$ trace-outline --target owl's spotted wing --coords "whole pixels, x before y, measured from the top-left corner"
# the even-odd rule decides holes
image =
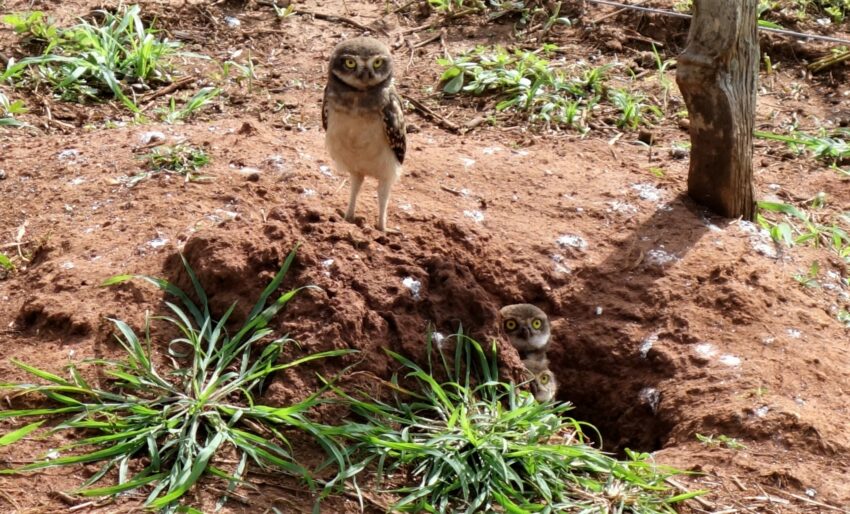
[[[404,160],[406,149],[406,130],[404,118],[404,114],[401,100],[395,92],[391,90],[389,94],[389,100],[383,109],[383,118],[386,137],[399,163],[402,164]]]
[[[324,90],[323,96],[322,107],[322,125],[324,130],[327,130],[328,114],[328,87],[326,86]]]

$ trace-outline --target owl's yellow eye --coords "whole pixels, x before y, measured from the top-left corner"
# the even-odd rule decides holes
[[[505,321],[504,326],[506,330],[511,331],[515,330],[517,328],[517,324],[515,320],[511,319]]]
[[[548,373],[543,373],[538,376],[538,381],[541,385],[545,385],[549,383],[550,379],[550,378]]]
[[[379,69],[383,66],[384,62],[385,61],[381,58],[375,58],[372,64],[373,69]]]
[[[534,319],[531,324],[532,328],[536,330],[539,330],[542,326],[542,321],[539,319]]]
[[[356,61],[354,59],[348,58],[344,60],[344,66],[349,69],[355,69],[357,65]]]

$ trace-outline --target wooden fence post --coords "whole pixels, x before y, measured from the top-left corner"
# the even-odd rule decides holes
[[[678,60],[676,79],[687,105],[690,119],[691,153],[687,192],[697,202],[726,217],[742,217],[747,220],[753,220],[755,209],[752,175],[753,137],[759,53],[757,30],[757,0],[695,0],[687,47]]]

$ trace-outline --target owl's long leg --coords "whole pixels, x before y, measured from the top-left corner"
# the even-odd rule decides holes
[[[364,180],[364,176],[359,174],[352,173],[350,176],[351,184],[349,205],[345,216],[345,220],[351,222],[354,218],[356,203],[358,195]]]
[[[379,215],[377,227],[380,231],[386,231],[387,210],[390,196],[390,192],[395,180],[381,179],[379,180],[378,191]]]

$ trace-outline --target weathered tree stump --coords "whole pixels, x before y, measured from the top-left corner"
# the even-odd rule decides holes
[[[741,217],[751,221],[755,209],[752,179],[753,134],[758,70],[759,48],[757,36],[757,0],[695,0],[687,47],[679,59],[676,79],[687,105],[690,119],[691,154],[687,193],[697,202],[726,217]]]

